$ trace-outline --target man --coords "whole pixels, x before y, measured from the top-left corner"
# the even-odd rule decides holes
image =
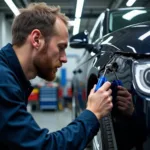
[[[109,113],[112,108],[112,99],[110,87],[111,83],[107,82],[95,93],[93,87],[88,98],[87,108],[82,114],[66,127],[59,131],[49,134],[47,129],[40,129],[40,128],[26,109],[28,97],[32,89],[28,80],[32,79],[38,75],[40,77],[49,81],[52,81],[55,77],[58,68],[62,67],[62,64],[67,62],[65,50],[67,46],[68,41],[67,18],[63,14],[59,12],[59,8],[53,7],[49,7],[44,3],[36,3],[29,5],[27,9],[22,9],[20,15],[15,18],[12,27],[12,44],[7,44],[0,52],[0,121],[0,149],[3,150],[11,149],[16,150],[77,150],[83,150],[89,142],[99,130],[99,124],[98,120]]]

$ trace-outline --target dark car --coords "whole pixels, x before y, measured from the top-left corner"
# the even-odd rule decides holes
[[[105,76],[108,81],[112,82],[112,86],[115,81],[120,81],[120,85],[126,89],[131,96],[134,110],[131,115],[126,115],[127,112],[120,111],[117,106],[116,97],[118,88],[117,85],[112,87],[113,104],[114,106],[110,114],[100,120],[100,129],[98,133],[90,143],[89,147],[94,150],[150,150],[150,21],[150,8],[125,8],[127,9],[107,10],[101,14],[89,36],[87,31],[83,32],[71,37],[70,42],[70,46],[74,48],[80,48],[84,49],[84,53],[77,67],[74,71],[74,76],[72,82],[73,97],[72,101],[73,105],[73,116],[76,117],[85,109],[88,95],[94,84],[97,84],[98,80],[106,70]],[[107,72],[105,67],[109,67]]]

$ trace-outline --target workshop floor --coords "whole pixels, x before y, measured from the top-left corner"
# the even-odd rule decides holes
[[[50,132],[56,131],[59,130],[64,127],[69,123],[70,123],[72,119],[71,120],[72,116],[71,111],[70,109],[66,109],[62,111],[39,111],[31,112],[31,113],[38,124],[41,128],[48,128]]]
[[[49,129],[49,132],[53,132],[61,129],[71,122],[72,120],[72,112],[71,110],[67,108],[68,109],[66,109],[62,111],[33,111],[35,112],[30,111],[30,112],[35,120],[41,128],[45,128]],[[87,149],[83,149],[86,150],[90,150],[90,148],[85,148]]]

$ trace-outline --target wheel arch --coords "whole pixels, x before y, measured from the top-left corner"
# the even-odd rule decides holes
[[[89,94],[94,85],[95,83],[96,85],[98,80],[96,75],[95,74],[91,74],[88,80],[87,87],[87,98]]]

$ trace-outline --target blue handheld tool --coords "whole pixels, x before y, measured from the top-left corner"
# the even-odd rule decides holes
[[[111,83],[115,86],[122,86],[123,85],[121,80],[115,80]]]
[[[107,67],[106,67],[104,72],[102,76],[99,77],[95,90],[95,93],[107,80],[105,76],[107,69]]]
[[[118,91],[117,86],[123,86],[123,84],[121,80],[119,80],[117,76],[115,71],[114,70],[115,77],[116,75],[116,80],[113,81],[111,85],[112,93],[113,101],[112,99],[113,103],[114,105],[116,103],[117,89]]]
[[[123,85],[121,80],[118,79],[118,75],[117,77],[115,70],[114,73],[116,77],[116,81],[115,79],[112,83],[113,84],[116,86],[122,86]]]

